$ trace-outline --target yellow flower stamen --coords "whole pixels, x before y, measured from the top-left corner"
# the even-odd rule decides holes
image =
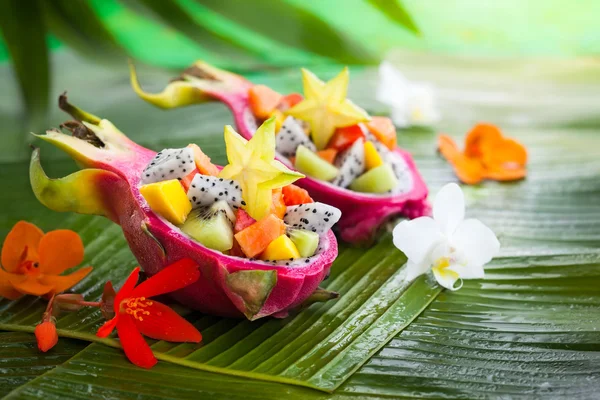
[[[124,311],[135,319],[143,322],[143,315],[150,315],[150,312],[143,309],[152,305],[153,303],[152,301],[148,300],[144,297],[138,297],[126,299],[123,303],[125,303],[123,307]]]

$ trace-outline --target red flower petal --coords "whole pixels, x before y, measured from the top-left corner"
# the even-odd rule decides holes
[[[174,291],[183,288],[196,281],[200,276],[197,263],[190,259],[183,259],[170,265],[145,281],[135,288],[129,297],[145,297],[147,298]]]
[[[139,277],[140,267],[136,267],[130,274],[128,278],[127,278],[125,282],[119,290],[115,297],[114,305],[115,309],[115,313],[118,314],[121,301],[129,297],[138,281]]]
[[[99,337],[104,338],[111,334],[117,324],[118,316],[116,317],[111,319],[105,322],[99,329],[96,334]]]
[[[121,344],[128,359],[134,364],[143,368],[152,368],[157,362],[149,346],[144,339],[141,334],[137,329],[132,318],[126,315],[122,315],[117,320],[117,329]]]
[[[199,331],[190,323],[170,308],[162,303],[152,300],[150,305],[142,309],[150,314],[140,314],[138,319],[133,319],[136,326],[142,334],[151,338],[173,342],[192,342],[197,343],[201,341],[202,337]]]

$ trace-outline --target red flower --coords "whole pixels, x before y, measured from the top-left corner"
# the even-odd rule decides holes
[[[169,266],[136,287],[138,279],[140,268],[136,267],[132,272],[116,295],[114,302],[115,317],[104,324],[97,332],[97,336],[106,337],[116,328],[125,354],[132,363],[143,368],[150,368],[155,365],[157,361],[142,335],[155,339],[176,342],[200,342],[202,338],[200,332],[190,323],[164,304],[148,299],[151,297],[171,292],[183,288],[196,281],[200,276],[197,265],[193,260],[183,259]]]

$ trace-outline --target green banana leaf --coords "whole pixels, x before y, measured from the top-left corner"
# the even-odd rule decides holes
[[[75,341],[69,341],[65,340],[58,343],[52,352],[48,353],[42,353],[38,350],[34,335],[21,332],[2,332],[0,335],[0,394],[6,394],[34,378],[51,370],[67,361],[86,347],[85,342]]]
[[[291,65],[328,61],[361,64],[375,63],[383,57],[383,51],[376,51],[356,38],[348,28],[340,29],[328,19],[303,6],[284,0],[264,0],[257,2],[197,0],[127,0],[122,4],[115,0],[4,0],[0,6],[0,29],[20,84],[24,105],[29,114],[29,124],[36,129],[43,127],[48,109],[48,93],[51,86],[47,48],[45,41],[48,33],[55,35],[66,45],[98,62],[121,60],[125,54],[143,59],[148,59],[146,47],[151,48],[151,57],[174,60],[164,54],[171,52],[181,59],[181,48],[185,49],[183,56],[200,57],[229,69],[251,69],[259,67]],[[397,25],[416,32],[416,26],[400,4],[388,7],[375,3],[366,12],[376,15],[381,12]],[[147,20],[148,13],[156,18]],[[273,47],[281,50],[273,53]]]
[[[164,361],[150,372],[131,366],[119,350],[95,343],[66,363],[15,390],[7,398],[31,398],[35,396],[70,398],[116,397],[121,398],[197,398],[203,395],[215,398],[289,398],[484,397],[592,397],[598,389],[597,373],[600,367],[599,307],[600,303],[600,227],[597,221],[600,209],[600,173],[598,125],[593,125],[593,105],[585,106],[575,122],[565,103],[537,112],[526,127],[514,127],[523,106],[513,102],[519,93],[508,91],[505,104],[479,101],[472,105],[462,92],[454,100],[463,103],[464,116],[450,115],[443,128],[460,137],[472,122],[471,110],[478,110],[476,118],[502,123],[506,132],[524,142],[530,151],[530,172],[526,181],[510,184],[488,183],[466,189],[471,216],[480,218],[494,229],[503,244],[501,255],[488,266],[486,280],[468,281],[459,292],[441,292],[411,324],[392,327],[372,325],[393,337],[372,357],[368,357],[379,345],[358,353],[340,353],[347,369],[332,370],[347,379],[331,395],[305,388],[231,375],[231,371],[208,368],[196,370]],[[164,113],[145,106],[128,94],[126,79],[105,79],[105,96],[86,97],[84,108],[137,129],[122,128],[133,137],[155,148],[195,141],[202,145],[215,135],[200,136],[199,132],[219,132],[228,119],[221,106],[210,104]],[[28,190],[26,160],[3,163],[0,173],[6,189],[0,225],[3,235],[17,219],[26,218],[49,230],[60,226],[77,228],[82,233],[90,261],[105,278],[121,279],[134,265],[115,226],[99,218],[57,214],[41,208]],[[344,247],[330,279],[324,283],[331,288],[344,279],[344,268],[357,268],[357,281],[369,280],[368,261],[381,273],[382,290],[369,298],[377,300],[386,287],[400,286],[402,255],[390,245],[389,236],[384,236],[377,246],[367,251]],[[400,144],[412,151],[423,174],[433,191],[454,178],[451,168],[435,154],[435,133],[413,130],[399,133]],[[582,77],[581,65],[558,64],[549,64],[523,87],[524,92],[543,94],[544,81],[551,78],[570,102],[585,104],[577,94],[593,90],[595,81],[584,87],[570,77]],[[202,316],[197,320],[208,342],[192,353],[209,357],[219,367],[237,352],[226,332],[230,320]],[[239,343],[279,322],[278,332],[309,315],[322,317],[339,305],[347,292],[342,289],[339,303],[315,305],[290,320],[258,321],[257,325],[238,323],[228,332],[245,333]],[[0,302],[0,320],[13,317],[18,329],[30,330],[39,319],[42,302],[24,299],[14,303]],[[311,375],[314,359],[307,351],[280,365],[314,387],[332,390],[331,375]],[[508,73],[517,83],[523,77],[516,66],[507,64],[472,76],[472,91],[503,93],[503,87],[481,87],[481,83]],[[374,86],[371,71],[360,75],[351,90],[353,100],[375,111],[383,111],[366,88]],[[423,292],[410,292],[411,288],[440,291],[423,276],[402,294],[394,305],[400,316],[420,314],[403,308],[406,300],[423,301]],[[66,313],[59,321],[59,327],[79,326],[83,315],[89,330],[74,330],[83,339],[99,322],[99,316]],[[257,79],[283,90],[299,89],[299,75],[296,71]],[[439,83],[443,110],[454,107],[452,85],[461,86],[460,78],[444,84],[445,74],[431,74],[431,79]],[[72,169],[70,161],[51,156],[50,173],[57,177]],[[160,342],[153,345],[173,360],[192,350],[186,345],[171,348]],[[405,70],[411,74],[432,60],[404,54]],[[334,343],[319,339],[312,344],[318,353],[330,344],[343,344],[343,340],[330,336]],[[77,288],[97,296],[101,286],[84,282]],[[220,162],[223,156],[218,143],[205,148]],[[446,58],[445,69],[461,66],[463,62]],[[548,99],[542,96],[531,99],[528,110]],[[90,93],[90,83],[76,90]],[[585,128],[568,127],[585,120]],[[351,316],[366,310],[361,305]],[[284,361],[285,352],[275,355]]]

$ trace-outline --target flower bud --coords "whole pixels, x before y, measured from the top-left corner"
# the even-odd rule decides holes
[[[39,351],[46,352],[56,345],[58,341],[58,337],[55,325],[51,319],[50,321],[45,321],[37,325],[34,332],[37,340]]]

